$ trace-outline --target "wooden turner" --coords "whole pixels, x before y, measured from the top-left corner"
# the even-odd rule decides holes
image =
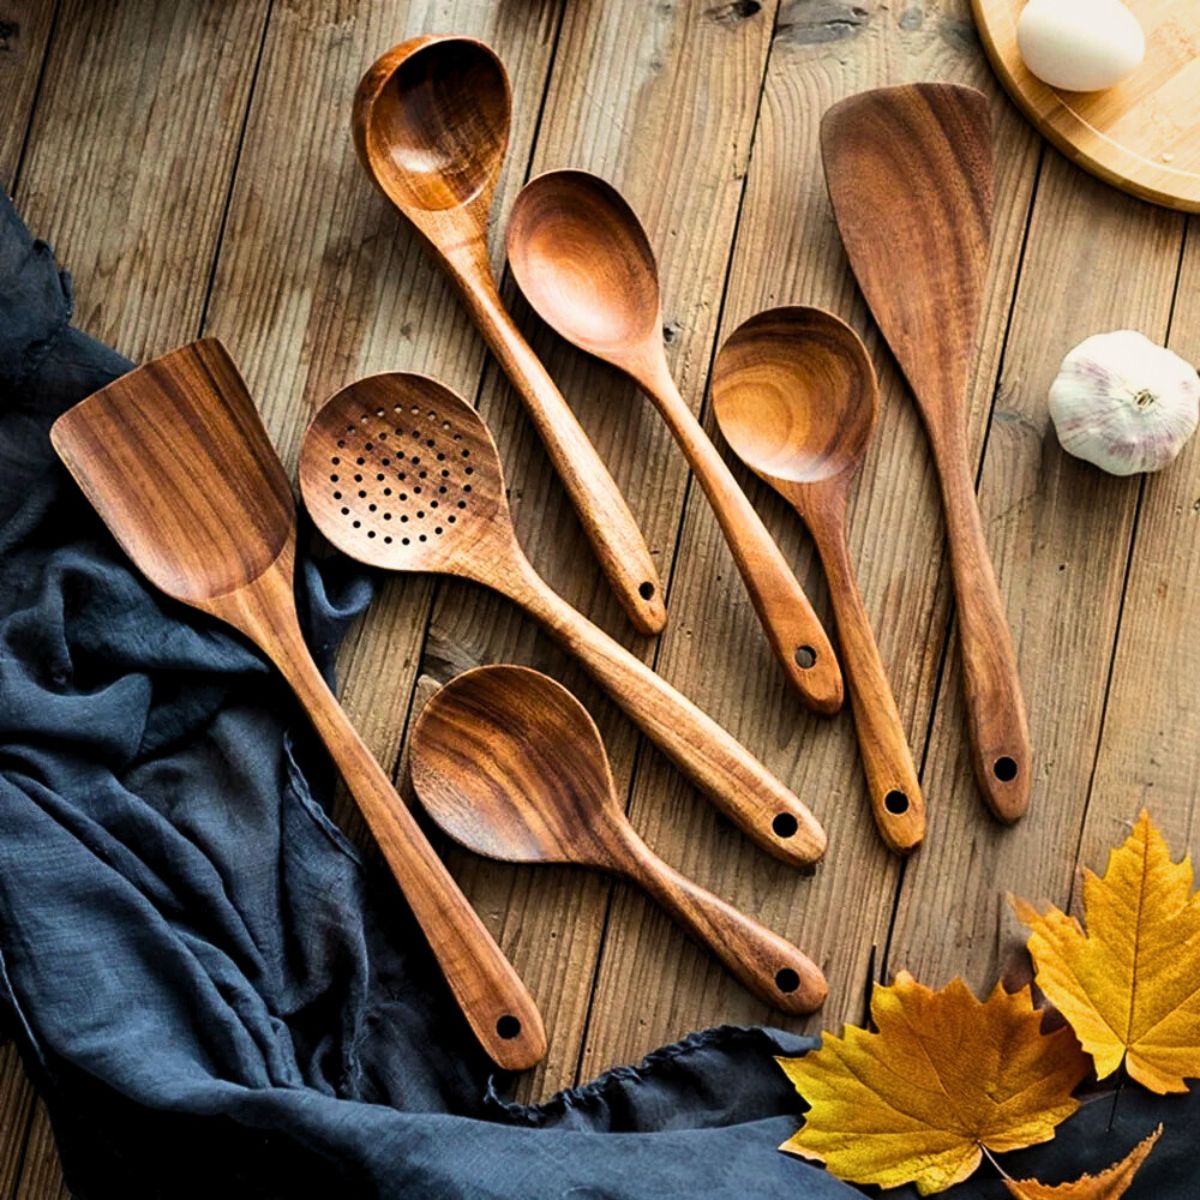
[[[122,377],[61,416],[51,430],[53,446],[122,547],[151,582],[172,597],[231,624],[264,650],[290,683],[341,772],[425,934],[468,1022],[491,1057],[505,1069],[525,1069],[543,1058],[547,1043],[541,1018],[529,994],[347,718],[311,658],[298,624],[293,587],[296,511],[287,478],[238,371],[219,341],[207,339],[189,344]]]
[[[806,806],[727,732],[646,665],[572,607],[538,575],[516,540],[498,451],[483,420],[469,404],[434,379],[409,373],[389,373],[358,380],[339,391],[320,409],[303,438],[300,461],[300,486],[307,508],[318,528],[343,552],[368,564],[394,571],[444,573],[472,580],[506,595],[544,625],[693,781],[747,833],[775,856],[794,864],[810,864],[823,856],[826,835]]]
[[[992,146],[987,102],[979,91],[958,85],[924,83],[869,90],[833,106],[822,119],[821,143],[827,183],[835,217],[861,289],[914,394],[928,434],[941,487],[955,590],[973,766],[980,787],[995,816],[1010,823],[1025,814],[1031,781],[1029,734],[1012,641],[984,537],[967,443],[965,398],[975,351],[989,255],[993,204]]]
[[[430,700],[416,722],[409,745],[413,787],[428,813],[447,834],[476,853],[511,862],[574,863],[620,873],[636,882],[698,940],[707,945],[748,988],[773,1006],[793,1014],[809,1013],[822,1005],[828,989],[822,971],[796,947],[674,870],[654,854],[634,830],[619,803],[600,733],[583,705],[555,680],[528,668],[506,665],[481,667],[457,676]]]

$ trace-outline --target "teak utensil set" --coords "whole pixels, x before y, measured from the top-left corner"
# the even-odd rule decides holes
[[[259,645],[289,682],[344,776],[477,1038],[500,1066],[523,1070],[543,1057],[547,1040],[534,1002],[324,683],[303,642],[292,597],[296,518],[291,490],[242,379],[221,345],[210,338],[181,348],[118,380],[60,417],[51,434],[56,450],[135,564],[165,593],[227,622]],[[834,107],[823,122],[822,145],[833,208],[864,293],[921,406],[942,485],[956,593],[975,771],[991,809],[1004,821],[1019,818],[1029,798],[1029,743],[1011,643],[983,538],[967,453],[963,399],[973,356],[990,232],[992,166],[984,100],[969,88],[920,84],[869,92]],[[826,837],[810,809],[724,729],[555,593],[536,572],[515,539],[497,447],[475,409],[433,378],[389,372],[349,383],[321,407],[303,438],[298,484],[317,527],[342,552],[381,569],[452,574],[498,590],[539,620],[714,803],[769,853],[798,866],[821,859]],[[598,730],[580,703],[551,679],[522,667],[469,670],[442,688],[418,717],[409,744],[414,790],[432,819],[455,840],[494,859],[585,863],[634,878],[760,997],[790,1013],[812,1012],[827,992],[822,972],[798,949],[661,862],[631,828],[620,806]],[[557,388],[505,310],[487,257],[486,224],[508,137],[511,93],[504,67],[488,47],[470,38],[420,37],[390,50],[364,76],[354,105],[354,140],[369,175],[426,240],[527,406],[616,595],[640,633],[661,631],[667,614],[655,566],[623,497]],[[793,505],[811,531],[827,575],[873,816],[888,847],[906,854],[923,839],[925,800],[854,574],[846,541],[848,494],[879,416],[876,377],[862,340],[833,314],[791,306],[753,316],[729,337],[715,359],[712,384],[716,420],[735,454]],[[792,570],[671,378],[662,345],[661,299],[654,254],[636,215],[610,184],[580,171],[555,171],[532,180],[517,198],[508,232],[509,264],[533,308],[566,339],[627,373],[653,399],[709,499],[776,657],[806,705],[828,715],[842,706],[839,660]]]

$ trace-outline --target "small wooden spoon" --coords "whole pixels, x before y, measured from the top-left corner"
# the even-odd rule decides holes
[[[219,341],[206,339],[183,347],[124,376],[74,407],[56,421],[50,434],[55,449],[127,554],[154,585],[170,596],[228,623],[260,646],[288,680],[334,760],[437,957],[453,993],[480,1042],[499,1065],[512,1070],[530,1068],[546,1054],[543,1021],[525,987],[436,854],[388,778],[355,731],[310,656],[297,619],[292,583],[296,532],[294,502],[288,481],[240,375]]]
[[[725,438],[742,460],[795,507],[812,533],[827,576],[873,814],[880,833],[891,849],[904,854],[914,849],[924,836],[924,803],[908,743],[853,572],[846,537],[848,494],[878,420],[878,389],[872,364],[858,335],[836,316],[810,307],[783,307],[760,313],[742,324],[724,343],[714,365],[712,387],[714,413]]]
[[[497,448],[478,412],[442,384],[423,376],[394,373],[365,378],[345,387],[324,405],[306,432],[301,449],[300,485],[308,510],[325,536],[345,554],[380,568],[408,572],[439,572],[469,579],[502,592],[548,628],[659,746],[751,837],[782,860],[805,865],[822,857],[826,836],[806,806],[734,738],[642,662],[563,600],[535,571],[516,540]]]
[[[842,707],[842,677],[828,639],[799,582],[724,461],[680,395],[671,376],[663,347],[660,291],[654,254],[638,218],[618,192],[604,180],[579,170],[549,172],[529,182],[517,198],[508,229],[508,256],[514,275],[534,310],[566,340],[626,372],[653,400],[685,454],[710,501],[769,640],[790,682],[813,709],[830,715]]]
[[[877,323],[908,380],[927,431],[941,487],[954,585],[973,768],[989,808],[1004,822],[1016,821],[1028,808],[1032,775],[1028,725],[1011,637],[983,531],[967,442],[966,394],[974,359],[988,265],[993,205],[992,143],[987,99],[975,89],[952,84],[922,83],[870,90],[833,105],[822,119],[821,147],[830,199],[853,271]]]
[[[617,797],[602,739],[588,712],[564,687],[537,671],[515,666],[487,666],[458,675],[427,702],[409,741],[413,787],[430,816],[449,836],[476,853],[509,862],[575,863],[623,874],[639,884],[699,941],[708,946],[746,987],[777,1008],[796,1015],[819,1009],[828,991],[820,968],[791,944],[677,872],[654,854],[632,828]]]
[[[511,92],[505,67],[489,47],[471,37],[424,35],[390,49],[368,71],[357,89],[352,124],[358,154],[371,179],[418,231],[455,284],[480,331],[524,401],[614,591],[634,626],[645,635],[659,633],[667,620],[661,585],[645,541],[614,480],[537,356],[518,331],[500,297],[487,252],[487,221],[509,136]]]

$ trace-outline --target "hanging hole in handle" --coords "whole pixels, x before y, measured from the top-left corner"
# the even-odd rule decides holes
[[[511,1040],[517,1037],[521,1031],[521,1022],[517,1017],[510,1014],[506,1014],[498,1019],[496,1026],[496,1030],[499,1037],[505,1040]]]
[[[797,665],[803,669],[809,669],[814,666],[817,660],[817,653],[813,647],[806,645],[802,645],[797,648],[794,653],[794,659]]]
[[[655,593],[655,585],[649,581],[644,581],[639,586],[638,590],[639,594],[644,600],[648,600],[652,599]]]
[[[798,831],[799,823],[794,815],[784,812],[776,815],[772,822],[772,829],[779,838],[790,838]]]
[[[791,968],[782,968],[775,974],[775,984],[779,991],[789,994],[796,991],[800,984],[800,978],[797,972]]]
[[[906,794],[897,788],[888,792],[884,798],[884,808],[893,815],[902,815],[908,810],[910,802]]]
[[[1008,783],[1016,779],[1019,770],[1017,762],[1009,756],[1002,756],[996,760],[993,766],[993,773],[1000,782]]]

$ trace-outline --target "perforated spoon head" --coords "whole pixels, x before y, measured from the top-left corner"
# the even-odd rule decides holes
[[[384,373],[359,380],[340,390],[322,407],[303,436],[299,476],[303,500],[319,529],[339,550],[363,562],[392,571],[453,573],[494,586],[499,568],[519,553],[505,496],[499,455],[487,427],[474,409],[446,386],[429,377],[407,373]]]
[[[510,862],[567,862],[611,868],[615,859],[609,848],[613,825],[624,820],[615,798],[611,772],[600,734],[587,711],[573,695],[549,677],[528,668],[504,665],[477,668],[454,678],[427,703],[414,728],[409,746],[413,787],[429,815],[449,836],[476,853]]]
[[[714,414],[728,444],[751,469],[793,499],[807,485],[848,484],[865,454],[878,418],[878,384],[867,350],[854,330],[833,314],[812,307],[788,306],[760,313],[740,325],[721,347],[714,364],[712,390]]]
[[[514,205],[507,232],[507,253],[515,278],[532,307],[560,335],[584,351],[621,366],[633,349],[652,345],[661,350],[661,299],[655,258],[642,225],[624,198],[608,182],[582,170],[559,170],[540,175],[524,186]]]
[[[182,347],[123,376],[63,414],[53,425],[50,438],[57,452],[127,554],[154,585],[175,599],[212,611],[215,602],[252,583],[279,560],[289,573],[295,525],[294,503],[288,480],[239,372],[220,342],[205,338]]]
[[[391,49],[372,65],[358,86],[352,121],[355,143],[364,166],[380,189],[410,217],[469,207],[487,213],[508,143],[511,113],[511,90],[505,66],[488,46],[474,38],[455,36],[429,36],[412,39]]]

